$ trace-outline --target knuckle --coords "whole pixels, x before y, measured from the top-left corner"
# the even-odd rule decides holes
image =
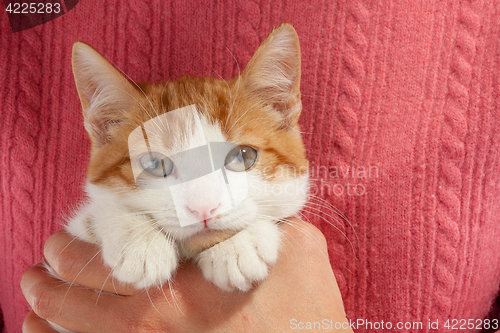
[[[161,327],[161,331],[167,332],[171,332],[174,331],[169,328],[165,327],[165,325],[158,322],[145,320],[138,323],[136,322],[135,326],[129,326],[132,328],[130,332],[139,333],[144,333],[157,332]]]
[[[31,287],[30,293],[30,304],[34,312],[40,317],[48,320],[53,319],[56,312],[55,299],[54,301],[53,293],[47,285],[41,284],[36,284]]]
[[[114,315],[118,316],[120,324],[120,332],[129,333],[139,333],[162,332],[177,332],[182,331],[177,327],[173,327],[169,320],[168,323],[163,316],[158,317],[155,313],[157,311],[150,311],[156,306],[148,299],[140,298],[142,299],[129,300],[123,308],[119,312],[115,312]],[[139,316],[138,314],[143,314]]]
[[[67,280],[71,280],[75,275],[75,258],[68,252],[64,251],[58,255],[54,262],[54,266],[53,268],[59,276]]]
[[[153,326],[146,322],[143,322],[138,325],[137,324],[134,326],[129,326],[132,328],[131,333],[134,332],[142,333],[153,332],[158,328]]]
[[[29,332],[31,321],[31,320],[27,315],[24,320],[22,326],[22,332]]]
[[[64,279],[69,280],[74,277],[77,269],[76,264],[76,259],[74,255],[70,251],[66,251],[62,250],[63,251],[58,251],[56,255],[51,257],[50,264],[52,268],[58,275]]]
[[[60,250],[59,242],[57,240],[59,236],[57,232],[49,236],[49,238],[45,241],[44,248],[44,256],[48,259],[49,259],[55,256]]]
[[[139,332],[134,330],[140,320],[139,321],[137,317],[135,311],[138,308],[133,303],[125,301],[125,306],[118,311],[113,312],[112,315],[118,320],[115,322],[119,323],[119,331],[125,333]],[[111,314],[107,312],[106,315]],[[108,309],[104,311],[109,311]]]
[[[33,268],[31,267],[23,273],[20,283],[21,289],[24,295],[27,295],[29,292],[29,280],[31,280],[31,277]]]
[[[133,316],[122,316],[122,323],[124,323],[124,325],[123,330],[127,333],[141,333],[152,332],[156,331],[154,326],[153,328],[147,321],[145,321],[143,317],[139,320]]]
[[[31,332],[33,331],[31,326],[33,325],[33,311],[30,311],[26,317],[25,318],[22,325],[22,331],[23,333],[27,332]]]

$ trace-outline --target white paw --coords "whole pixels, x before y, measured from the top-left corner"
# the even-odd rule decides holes
[[[198,255],[197,260],[199,266],[202,271],[205,278],[215,284],[222,289],[230,291],[236,289],[243,291],[247,291],[251,289],[254,283],[262,280],[266,278],[268,274],[268,265],[272,265],[277,261],[280,239],[280,235],[278,226],[271,222],[262,222],[251,226],[246,229],[241,231],[232,237],[204,251]]]
[[[103,257],[105,262],[112,268],[113,274],[119,281],[132,284],[139,289],[145,288],[166,283],[172,276],[178,266],[178,253],[173,241],[167,239],[163,233],[156,229],[149,227],[150,231],[129,233],[126,237],[121,237],[121,241],[116,240],[113,242],[103,242]]]

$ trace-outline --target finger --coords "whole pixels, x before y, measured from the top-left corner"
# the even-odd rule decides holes
[[[23,333],[57,333],[57,331],[53,329],[47,321],[39,317],[34,311],[30,311],[26,317],[23,323],[22,330]]]
[[[73,285],[61,281],[51,276],[40,263],[25,271],[21,281],[22,292],[37,316],[77,332],[96,332],[100,331],[107,332],[127,332],[126,323],[132,315],[128,309],[130,305],[126,302],[127,296],[104,293],[100,294],[94,290]],[[115,318],[112,324],[107,318]]]
[[[284,239],[278,262],[270,272],[269,279],[281,279],[284,284],[283,280],[288,279],[292,285],[300,285],[305,289],[319,285],[331,286],[322,296],[324,300],[330,299],[332,304],[339,304],[338,313],[343,313],[342,299],[338,285],[330,263],[326,239],[321,231],[313,225],[295,218],[290,218],[282,227]]]
[[[311,224],[300,220],[296,218],[290,218],[282,225],[283,239],[282,246],[277,263],[270,273],[270,278],[278,277],[282,278],[285,277],[299,284],[308,281],[312,281],[313,278],[337,285],[335,277],[329,260],[326,240],[321,231]],[[308,271],[308,275],[303,273]]]
[[[120,282],[113,277],[111,273],[111,269],[104,264],[101,257],[100,249],[97,245],[85,242],[78,239],[62,230],[51,235],[47,240],[45,244],[44,252],[46,260],[59,276],[68,281],[94,289],[122,295],[134,295],[140,292],[132,286]]]
[[[283,245],[284,251],[289,250],[294,250],[298,247],[304,250],[303,255],[316,255],[320,254],[323,258],[328,260],[328,250],[325,237],[319,229],[310,223],[306,222],[294,217],[292,217],[285,220],[281,227],[283,233],[284,239]],[[308,252],[312,250],[312,254]]]

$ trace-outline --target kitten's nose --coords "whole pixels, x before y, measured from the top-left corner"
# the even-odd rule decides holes
[[[215,212],[220,205],[220,201],[219,203],[211,204],[197,205],[193,205],[187,206],[188,210],[192,213],[201,221],[203,221],[213,217],[215,213]]]

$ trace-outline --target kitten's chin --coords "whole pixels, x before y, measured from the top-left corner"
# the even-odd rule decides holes
[[[191,236],[186,239],[179,244],[184,253],[186,257],[192,258],[203,251],[217,244],[226,240],[235,235],[239,231],[229,230],[209,230],[205,231],[202,231]]]

